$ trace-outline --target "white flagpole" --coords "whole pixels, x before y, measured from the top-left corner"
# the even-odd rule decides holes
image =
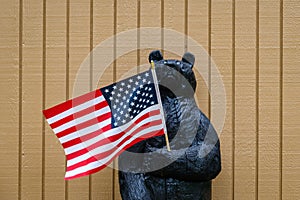
[[[155,64],[152,60],[151,63],[151,70],[154,81],[155,88],[157,97],[158,103],[160,107],[160,111],[162,114],[162,120],[164,131],[165,138],[166,142],[166,146],[168,151],[171,151],[168,137],[167,132],[165,120],[164,113],[161,100],[159,89],[159,87],[156,74],[155,69]]]

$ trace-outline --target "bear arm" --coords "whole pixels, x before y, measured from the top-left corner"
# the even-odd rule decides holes
[[[149,200],[154,199],[149,195],[151,194],[148,190],[145,184],[145,175],[141,173],[121,172],[120,170],[119,175],[119,183],[122,199],[131,200],[141,200],[141,199],[145,200]]]
[[[151,153],[153,157],[159,157],[161,162],[165,162],[167,166],[162,169],[149,173],[154,175],[169,178],[175,178],[179,180],[192,181],[207,181],[215,178],[219,173],[221,169],[221,164],[219,147],[219,141],[215,146],[207,145],[202,145],[189,147],[188,149],[173,150],[170,152],[165,149],[162,149]],[[211,150],[206,156],[206,151]],[[151,164],[151,159],[147,161]],[[179,154],[181,157],[177,158]],[[172,163],[168,165],[167,163]]]

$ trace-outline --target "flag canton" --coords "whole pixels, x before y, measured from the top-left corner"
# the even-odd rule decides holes
[[[112,113],[112,127],[116,127],[121,126],[125,124],[133,119],[140,113],[144,110],[153,105],[158,104],[154,83],[151,71],[149,70],[121,81],[100,89],[102,93],[109,105]]]

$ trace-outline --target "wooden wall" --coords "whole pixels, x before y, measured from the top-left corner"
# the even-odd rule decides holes
[[[116,170],[108,168],[91,176],[70,181],[64,181],[65,163],[64,153],[57,139],[44,120],[41,111],[71,97],[76,74],[82,61],[95,46],[109,37],[126,30],[147,26],[170,28],[190,36],[202,45],[212,57],[221,73],[227,93],[227,111],[224,130],[221,134],[222,159],[223,167],[221,174],[213,182],[213,199],[288,199],[293,200],[300,199],[300,80],[300,2],[295,0],[150,0],[16,0],[0,0],[1,9],[0,18],[0,108],[1,112],[0,119],[0,200],[25,199],[31,200],[40,199],[99,199],[103,200],[120,199]],[[147,63],[147,55],[150,50],[138,50],[122,56],[106,71],[105,78],[99,82],[99,86],[107,84],[117,79],[132,66]],[[200,107],[209,117],[214,118],[207,89],[199,75],[197,95]],[[189,45],[184,41],[174,41],[174,45],[189,49]],[[118,50],[118,40],[111,48],[114,53]],[[177,57],[165,51],[166,58]],[[162,48],[166,39],[161,34]]]

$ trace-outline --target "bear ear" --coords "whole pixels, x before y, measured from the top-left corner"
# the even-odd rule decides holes
[[[163,58],[162,53],[158,50],[154,50],[156,51],[152,51],[149,55],[149,59],[148,57],[149,63],[151,63],[151,61],[155,61],[153,62],[163,60]]]
[[[182,60],[182,61],[187,63],[191,64],[192,68],[194,66],[195,58],[193,54],[189,52],[187,52],[183,55]]]

